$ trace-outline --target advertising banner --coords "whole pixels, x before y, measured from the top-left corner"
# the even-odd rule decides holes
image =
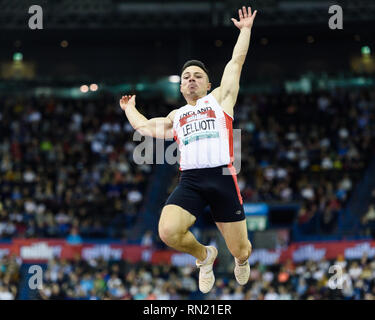
[[[80,257],[85,260],[88,260],[101,258],[105,260],[125,260],[130,263],[134,263],[142,261],[149,262],[153,264],[172,264],[176,266],[195,265],[195,258],[189,255],[171,250],[159,250],[145,246],[114,243],[84,243],[76,245],[69,244],[65,240],[57,239],[14,239],[12,242],[0,243],[0,258],[10,255],[15,255],[21,258],[25,262],[29,263],[46,262],[52,258],[73,259]],[[278,249],[273,250],[265,249],[254,249],[250,258],[250,264],[260,263],[267,265],[282,263],[291,260],[297,263],[309,260],[318,261],[322,259],[326,259],[330,260],[335,259],[340,255],[349,260],[354,259],[360,259],[363,255],[367,255],[370,259],[375,257],[375,241],[334,241],[330,242],[293,243],[288,246]]]

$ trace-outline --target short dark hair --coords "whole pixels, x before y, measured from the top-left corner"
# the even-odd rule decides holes
[[[181,73],[182,74],[187,67],[192,66],[197,66],[201,68],[207,75],[207,77],[209,77],[209,73],[208,70],[204,64],[204,63],[198,60],[189,60],[183,65]]]

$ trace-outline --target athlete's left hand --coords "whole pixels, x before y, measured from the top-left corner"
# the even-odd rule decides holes
[[[243,6],[241,11],[241,9],[238,10],[239,14],[239,21],[233,18],[231,19],[236,27],[240,29],[240,31],[243,27],[252,29],[253,23],[257,13],[257,10],[255,10],[253,14],[251,11],[251,6],[250,8],[249,6],[247,11],[245,6]]]

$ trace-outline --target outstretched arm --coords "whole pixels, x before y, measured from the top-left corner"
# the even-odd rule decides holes
[[[246,11],[246,6],[239,10],[239,21],[233,18],[231,19],[236,27],[240,29],[240,33],[233,51],[232,57],[226,66],[221,80],[220,87],[212,91],[212,93],[227,113],[233,116],[233,109],[238,95],[240,78],[242,67],[245,61],[249,46],[252,26],[257,13],[256,9],[252,15],[250,6]]]
[[[127,117],[132,127],[142,135],[162,139],[169,139],[173,138],[173,119],[176,109],[169,113],[167,117],[160,117],[156,118],[148,119],[144,116],[136,109],[135,104],[135,95],[131,96],[123,96],[120,100],[120,105],[122,110],[124,110]]]

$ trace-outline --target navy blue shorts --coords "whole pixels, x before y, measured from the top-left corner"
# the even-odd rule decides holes
[[[173,204],[181,207],[196,217],[203,213],[204,209],[208,205],[210,209],[212,217],[215,222],[234,222],[244,220],[245,218],[242,199],[238,185],[235,169],[232,165],[218,167],[187,170],[182,171],[180,177],[178,185],[168,198],[165,205]],[[228,168],[231,174],[227,175],[223,175],[223,168]]]

